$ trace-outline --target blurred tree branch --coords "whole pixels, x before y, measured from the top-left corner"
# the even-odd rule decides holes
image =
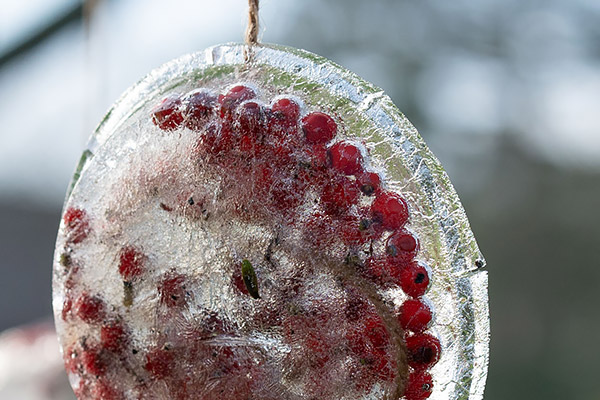
[[[50,20],[47,24],[40,27],[28,37],[16,44],[0,55],[0,68],[4,67],[8,63],[19,56],[28,52],[51,37],[65,27],[74,22],[82,21],[84,9],[84,1],[77,3],[56,16],[54,19]]]

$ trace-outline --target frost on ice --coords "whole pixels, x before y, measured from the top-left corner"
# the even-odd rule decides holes
[[[370,399],[481,398],[487,366],[487,292],[482,260],[459,202],[441,167],[412,127],[382,93],[350,73],[306,52],[267,46],[255,48],[251,63],[244,62],[244,46],[230,45],[183,57],[156,70],[124,95],[94,134],[67,199],[57,242],[54,267],[54,311],[66,368],[76,395],[82,399]]]

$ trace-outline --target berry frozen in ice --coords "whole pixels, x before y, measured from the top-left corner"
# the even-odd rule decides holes
[[[263,54],[281,51],[267,46],[259,48],[252,63],[228,64],[244,52],[234,45],[202,56],[187,74],[170,67],[153,76],[128,96],[101,125],[77,174],[66,204],[57,242],[54,275],[55,314],[66,366],[74,390],[79,399],[200,398],[207,400],[227,398],[274,400],[395,398],[408,400],[450,395],[458,381],[469,385],[471,375],[463,375],[481,347],[468,347],[458,357],[455,351],[463,325],[480,336],[486,331],[459,311],[459,306],[480,314],[464,283],[480,294],[482,283],[463,271],[480,258],[462,215],[462,209],[438,165],[400,114],[376,91],[329,64],[319,64],[297,53],[298,61],[262,68],[260,62],[272,63],[277,57],[264,58]],[[436,363],[456,367],[457,377],[436,375]],[[160,80],[161,74],[175,74],[173,79]],[[438,315],[439,308],[454,315]]]
[[[363,159],[360,148],[356,145],[347,141],[341,141],[336,143],[329,149],[331,162],[333,168],[347,175],[352,175],[361,172]]]
[[[328,115],[321,112],[314,112],[309,114],[302,119],[302,126],[307,142],[311,144],[327,143],[335,137],[337,133],[337,123]]]
[[[400,314],[399,318],[402,328],[414,332],[421,332],[426,329],[432,318],[432,313],[430,307],[421,300],[409,299],[404,302],[400,308],[399,313]]]
[[[409,216],[407,203],[399,194],[392,192],[385,192],[378,194],[372,204],[371,209],[374,221],[383,225],[386,229],[393,230],[400,228],[407,222]]]
[[[176,129],[180,127],[184,120],[182,113],[182,103],[179,94],[173,94],[163,99],[162,102],[155,107],[152,114],[152,122],[161,129],[167,131]]]

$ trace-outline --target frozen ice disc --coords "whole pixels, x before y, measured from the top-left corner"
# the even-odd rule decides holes
[[[481,399],[487,370],[488,344],[487,273],[461,204],[443,169],[411,125],[383,92],[329,61],[304,51],[269,45],[255,47],[233,44],[218,46],[173,61],[158,68],[124,94],[99,125],[83,155],[66,199],[56,246],[53,278],[55,319],[69,380],[79,399],[451,399]]]

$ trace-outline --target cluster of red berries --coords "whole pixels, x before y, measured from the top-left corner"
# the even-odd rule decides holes
[[[356,265],[359,272],[379,286],[398,285],[410,298],[403,303],[399,311],[398,320],[404,331],[411,371],[404,396],[410,400],[427,399],[431,393],[432,379],[427,370],[438,361],[440,354],[440,340],[424,332],[432,320],[432,310],[422,298],[429,285],[429,275],[426,266],[414,259],[420,249],[417,236],[404,228],[409,218],[408,206],[400,194],[382,189],[381,176],[365,168],[368,152],[364,145],[350,140],[340,140],[332,143],[338,132],[337,122],[330,116],[321,112],[313,112],[301,117],[301,105],[289,98],[280,98],[269,106],[256,101],[256,92],[248,86],[237,85],[223,95],[216,95],[208,91],[194,91],[184,96],[168,96],[153,112],[153,121],[161,130],[172,130],[184,127],[203,132],[199,146],[202,154],[209,156],[235,176],[242,174],[253,177],[253,190],[267,202],[259,203],[285,212],[288,217],[301,207],[308,190],[315,190],[319,196],[320,207],[309,216],[304,226],[307,238],[316,246],[325,247],[338,238],[351,248],[382,238],[386,231],[390,232],[386,240],[386,254],[381,257],[372,256]],[[361,191],[364,196],[374,196],[369,207],[359,206]],[[378,330],[366,322],[364,337],[370,337]],[[381,365],[385,365],[383,357],[379,357]]]
[[[371,250],[367,259],[348,262],[349,267],[379,288],[398,286],[410,297],[402,305],[396,317],[404,331],[410,373],[403,396],[408,400],[423,400],[430,396],[433,384],[431,375],[426,371],[440,359],[439,339],[425,332],[432,319],[431,309],[422,298],[429,285],[428,267],[415,260],[420,242],[405,226],[409,218],[407,202],[398,194],[384,189],[381,175],[368,168],[369,152],[364,144],[353,140],[335,140],[340,128],[330,115],[317,111],[303,114],[300,102],[292,98],[278,98],[269,105],[257,101],[257,92],[249,86],[239,85],[220,95],[204,89],[166,97],[152,112],[152,122],[164,132],[185,128],[200,133],[194,156],[219,166],[228,180],[244,185],[251,192],[242,199],[234,199],[235,211],[248,216],[257,214],[282,220],[302,231],[306,240],[317,248],[324,249],[336,242],[348,248],[349,260],[368,244],[378,240],[385,242],[386,254],[375,256]],[[117,370],[125,352],[137,353],[133,346],[129,327],[116,315],[110,311],[102,299],[83,290],[78,292],[68,283],[79,270],[71,259],[62,316],[65,320],[75,318],[99,329],[99,340],[86,339],[65,350],[65,362],[69,370],[82,376],[80,390],[83,396],[112,400],[122,398],[115,387],[108,384],[108,371]],[[357,389],[368,393],[376,381],[392,382],[397,374],[397,365],[390,355],[390,333],[381,317],[365,299],[349,293],[346,316],[355,328],[346,335],[348,346],[360,361],[355,375]],[[170,380],[174,398],[186,398],[186,388],[177,379],[178,361],[190,356],[215,358],[214,363],[240,379],[239,391],[253,383],[242,380],[250,374],[251,363],[239,363],[233,360],[240,357],[227,347],[219,354],[204,354],[201,348],[179,353],[187,345],[168,347],[165,341],[144,353],[144,374],[157,379]],[[187,305],[189,294],[185,287],[190,278],[168,270],[156,287],[167,318]],[[291,341],[304,337],[312,368],[325,370],[328,366],[331,343],[319,336],[319,327],[304,322],[297,331],[285,329]],[[138,248],[127,244],[118,255],[118,271],[124,282],[125,298],[149,268],[148,257]],[[92,232],[90,217],[82,208],[68,208],[63,217],[67,248],[80,244]],[[212,315],[198,329],[197,335],[208,329],[214,334],[226,330]],[[246,285],[239,275],[231,282],[240,292],[249,295]],[[278,323],[294,327],[303,316],[291,316]],[[171,211],[177,208],[161,203],[162,210]]]
[[[78,398],[110,400],[122,400],[126,398],[125,391],[114,379],[121,373],[134,373],[138,382],[136,390],[146,391],[153,381],[161,380],[168,384],[170,398],[184,400],[193,397],[193,388],[188,387],[186,367],[200,360],[208,360],[218,367],[213,371],[217,376],[226,375],[240,382],[230,387],[216,387],[215,391],[231,398],[241,398],[252,390],[253,382],[247,376],[252,366],[251,360],[233,348],[223,345],[218,352],[202,344],[204,339],[229,332],[227,327],[215,314],[207,311],[201,317],[201,323],[195,327],[192,335],[196,340],[179,343],[172,337],[167,338],[162,332],[156,345],[146,350],[138,350],[132,339],[132,331],[122,318],[110,308],[100,296],[91,294],[85,289],[78,290],[74,282],[80,271],[78,262],[69,255],[75,245],[83,244],[91,231],[91,218],[85,210],[78,208],[68,208],[63,217],[66,240],[65,252],[60,259],[66,271],[65,296],[61,318],[66,321],[80,321],[93,328],[94,334],[84,336],[64,349],[63,356],[67,372],[79,375],[78,385],[74,390]],[[171,326],[187,304],[190,295],[185,286],[192,280],[188,277],[171,270],[162,274],[157,286],[162,312],[160,316],[163,326]],[[130,290],[150,269],[148,258],[140,249],[127,244],[119,252],[117,270],[123,280],[125,288]],[[143,370],[128,365],[127,357],[138,357]]]

